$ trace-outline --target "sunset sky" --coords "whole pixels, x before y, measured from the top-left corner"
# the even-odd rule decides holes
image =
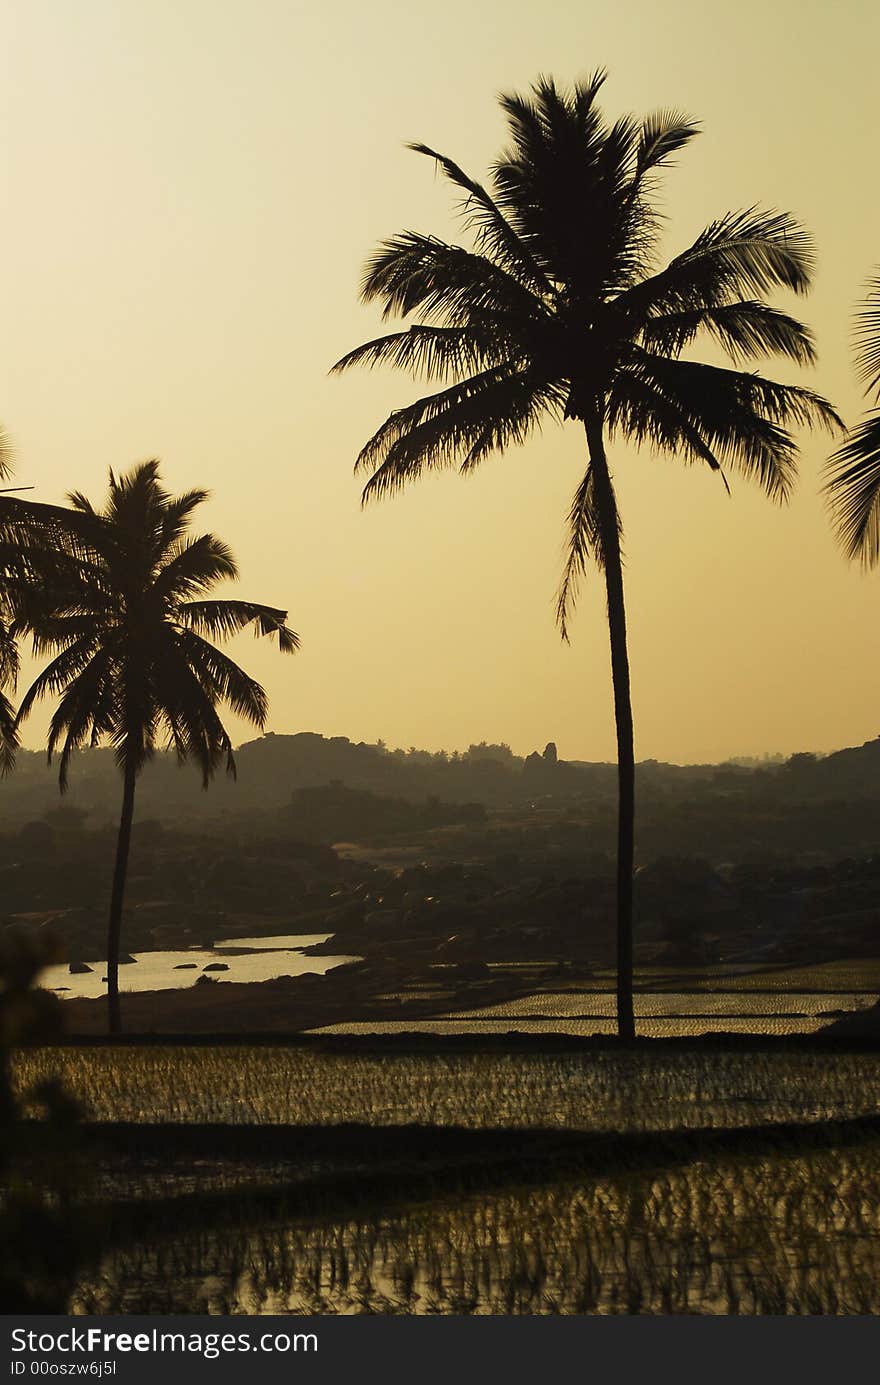
[[[448,749],[491,738],[526,753],[553,738],[565,758],[611,759],[614,743],[604,599],[597,575],[584,584],[570,648],[561,643],[552,618],[569,500],[586,464],[581,430],[549,425],[524,448],[492,459],[474,479],[443,474],[364,512],[352,466],[359,446],[393,407],[413,400],[420,387],[396,372],[327,376],[333,360],[376,332],[377,315],[357,301],[361,264],[380,238],[406,228],[454,236],[450,189],[404,142],[425,140],[481,177],[506,140],[496,93],[524,89],[543,71],[565,83],[607,66],[602,102],[609,115],[674,106],[701,120],[703,132],[663,181],[670,256],[717,215],[757,203],[793,211],[816,238],[819,270],[810,298],[778,300],[816,330],[821,364],[806,373],[772,361],[761,369],[820,389],[855,423],[863,407],[850,356],[851,311],[880,255],[877,61],[880,9],[873,0],[742,0],[734,6],[684,0],[610,5],[593,0],[452,0],[435,7],[395,0],[325,5],[256,0],[27,0],[5,18],[3,83],[4,276],[0,416],[14,442],[17,480],[52,502],[74,487],[102,499],[108,471],[157,455],[169,488],[210,487],[204,522],[230,542],[242,566],[240,594],[287,607],[304,644],[293,660],[246,639],[235,652],[271,693],[270,728]],[[805,436],[800,491],[785,511],[733,475],[731,499],[713,475],[618,446],[610,455],[624,520],[637,756],[686,762],[856,744],[880,733],[880,576],[849,567],[835,547],[817,490],[829,438]],[[25,743],[38,746],[45,718],[35,718]]]

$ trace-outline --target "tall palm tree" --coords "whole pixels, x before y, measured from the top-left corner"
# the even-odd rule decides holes
[[[764,301],[778,286],[803,294],[810,284],[812,257],[809,239],[790,215],[753,209],[725,215],[706,226],[690,247],[660,266],[656,174],[698,133],[695,124],[675,111],[607,123],[596,103],[603,72],[565,92],[543,77],[528,97],[501,96],[511,143],[492,168],[488,187],[472,179],[454,161],[419,143],[410,147],[433,160],[463,196],[460,207],[473,249],[409,230],[382,243],[366,266],[361,299],[381,303],[384,317],[412,318],[409,328],[368,342],[343,357],[333,369],[390,363],[443,386],[392,414],[361,449],[357,466],[369,472],[364,500],[396,491],[426,471],[455,464],[466,474],[493,452],[524,441],[544,418],[572,420],[585,430],[588,462],[568,515],[568,554],[558,594],[557,617],[565,639],[579,579],[591,558],[603,572],[606,584],[619,775],[617,886],[618,1033],[634,1035],[632,995],[632,890],[634,823],[634,753],[621,546],[622,526],[605,445],[618,438],[704,464],[723,475],[726,465],[753,479],[776,501],[785,501],[795,479],[797,450],[789,425],[840,423],[830,404],[810,390],[682,357],[698,336],[712,337],[735,363],[776,353],[804,366],[814,361],[812,337],[801,323]]]
[[[843,444],[829,461],[828,475],[824,490],[838,538],[850,559],[860,558],[866,567],[874,567],[880,558],[880,407],[848,433]],[[867,281],[865,298],[857,310],[855,322],[855,351],[857,368],[868,399],[880,406],[880,266]]]
[[[17,600],[13,631],[31,635],[36,655],[54,655],[25,694],[16,717],[18,726],[43,695],[60,697],[48,731],[49,760],[60,748],[59,781],[64,792],[72,753],[83,745],[110,741],[123,776],[123,793],[108,924],[108,997],[110,1033],[120,1032],[118,966],[121,925],[137,777],[162,737],[180,761],[195,760],[206,787],[222,761],[231,775],[236,771],[232,743],[217,711],[222,703],[258,727],[264,726],[268,706],[265,690],[213,644],[251,626],[257,635],[276,636],[280,651],[291,654],[298,646],[298,637],[285,625],[285,611],[251,602],[205,598],[218,581],[238,577],[236,563],[228,547],[211,533],[195,537],[187,532],[194,511],[208,496],[199,489],[173,498],[160,485],[157,462],[150,460],[117,479],[111,471],[108,502],[100,512],[80,493],[70,495],[69,548],[72,558],[48,589]]]

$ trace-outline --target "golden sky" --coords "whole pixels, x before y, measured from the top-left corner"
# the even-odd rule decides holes
[[[158,455],[170,488],[211,487],[204,522],[232,543],[244,575],[238,594],[288,607],[304,647],[289,661],[247,639],[235,651],[271,692],[271,727],[450,750],[480,739],[505,740],[522,754],[554,738],[566,758],[611,759],[614,746],[604,602],[596,576],[584,588],[570,648],[561,644],[552,619],[568,502],[585,463],[581,430],[549,426],[523,449],[489,461],[477,477],[433,476],[404,496],[361,511],[352,465],[359,446],[390,409],[415,397],[418,386],[391,371],[327,378],[331,362],[374,332],[377,317],[356,299],[361,263],[380,237],[407,228],[451,235],[450,194],[427,161],[403,149],[405,139],[425,140],[481,177],[505,140],[496,92],[524,88],[542,71],[564,83],[606,65],[605,107],[611,115],[673,105],[701,120],[703,132],[664,181],[670,255],[719,213],[761,202],[795,212],[815,236],[820,258],[811,298],[784,302],[816,329],[820,367],[795,377],[827,394],[853,422],[862,408],[849,356],[850,313],[870,268],[880,262],[880,185],[877,169],[879,7],[871,0],[741,0],[734,6],[703,0],[550,0],[449,0],[440,7],[399,0],[323,4],[268,0],[27,0],[6,20],[4,82],[1,416],[16,446],[17,478],[53,502],[73,487],[102,498],[107,470]],[[828,439],[805,437],[800,493],[785,511],[733,477],[731,499],[713,476],[617,446],[611,457],[624,520],[637,756],[688,761],[856,744],[880,732],[880,572],[865,577],[836,551],[816,490]]]

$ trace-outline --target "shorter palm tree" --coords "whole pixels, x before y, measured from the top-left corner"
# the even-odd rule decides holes
[[[187,533],[193,512],[208,496],[200,489],[173,498],[160,485],[157,461],[148,461],[117,480],[111,471],[108,504],[100,512],[80,493],[69,495],[68,558],[45,591],[26,590],[14,599],[13,634],[30,634],[37,656],[54,656],[25,693],[17,715],[16,729],[43,695],[59,697],[49,730],[48,756],[59,752],[59,783],[65,791],[72,753],[81,747],[110,741],[123,776],[123,796],[108,923],[108,1013],[110,1033],[121,1031],[118,974],[121,925],[137,777],[162,739],[181,762],[194,759],[206,788],[221,762],[235,775],[233,745],[217,711],[221,703],[261,729],[269,708],[265,690],[214,644],[252,626],[257,636],[276,636],[281,652],[292,653],[299,639],[287,626],[285,610],[238,600],[204,598],[219,580],[237,578],[237,565],[228,547],[212,533],[194,537]]]
[[[849,432],[844,443],[828,462],[828,477],[824,489],[838,539],[849,557],[861,559],[866,567],[873,567],[880,559],[880,407]],[[866,296],[856,314],[855,331],[856,365],[868,398],[880,406],[880,266],[868,281]]]

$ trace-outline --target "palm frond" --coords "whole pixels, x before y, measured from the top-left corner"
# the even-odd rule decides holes
[[[19,661],[17,645],[13,630],[0,618],[0,777],[7,775],[13,769],[18,741],[15,724],[15,715],[14,708],[2,690],[15,687],[19,671]]]
[[[19,743],[15,727],[15,712],[13,707],[6,696],[0,690],[0,778],[5,777],[14,770],[15,758]]]
[[[748,300],[782,287],[803,295],[810,287],[814,262],[812,242],[795,218],[787,214],[753,208],[717,219],[702,231],[690,247],[676,257],[662,270],[625,291],[618,306],[626,312],[634,328],[654,316],[676,311],[719,307],[737,300]]]
[[[164,562],[153,583],[155,597],[166,599],[188,599],[210,588],[222,580],[235,580],[238,576],[238,568],[230,549],[225,543],[211,533],[173,544],[166,554]]]
[[[15,687],[19,671],[19,656],[14,625],[8,625],[0,618],[0,688],[7,687]]]
[[[367,263],[360,293],[364,302],[381,300],[383,317],[406,316],[418,311],[427,323],[449,326],[468,326],[491,318],[527,324],[547,313],[542,300],[499,264],[456,245],[413,232],[405,232],[383,243]]]
[[[204,665],[202,650],[196,652],[197,668],[192,662],[192,648],[186,649],[186,640],[199,642],[199,637],[189,632],[166,632],[163,657],[158,662],[156,671],[158,707],[180,762],[192,758],[201,769],[203,788],[207,787],[221,761],[225,758],[227,775],[235,778],[236,768],[231,739],[218,714],[216,704],[223,679]]]
[[[117,477],[113,470],[109,470],[109,487],[108,502],[103,513],[105,518],[113,525],[138,533],[143,539],[148,516],[156,523],[171,501],[171,496],[159,483],[159,459],[152,458],[136,465],[127,472]]]
[[[87,668],[94,658],[107,651],[101,651],[94,634],[90,630],[74,643],[60,652],[35,678],[22,699],[16,718],[17,725],[21,724],[30,714],[36,702],[46,696],[56,695],[70,685]],[[98,668],[106,667],[103,657]]]
[[[659,451],[692,462],[701,461],[720,476],[725,488],[729,489],[722,465],[702,433],[700,419],[685,411],[681,401],[643,373],[632,370],[619,372],[613,382],[606,405],[606,418],[611,438],[619,436],[639,446],[648,445]]]
[[[429,379],[457,378],[468,372],[479,372],[497,365],[505,358],[504,347],[491,332],[481,330],[479,326],[445,328],[426,325],[414,325],[404,332],[389,334],[365,343],[342,357],[331,369],[331,373],[339,373],[354,366],[390,365],[407,370],[414,376]]]
[[[236,714],[260,728],[264,725],[268,712],[268,700],[265,691],[259,683],[248,675],[229,657],[193,631],[183,630],[177,633],[177,644],[188,665],[213,701],[226,703]]]
[[[866,297],[858,312],[854,334],[856,351],[856,363],[866,392],[880,400],[880,270],[868,281]]]
[[[110,734],[119,721],[111,715],[113,705],[110,699],[113,677],[113,660],[111,652],[102,649],[66,686],[50,722],[47,750],[47,760],[51,764],[59,743],[64,738],[59,763],[59,786],[63,794],[67,790],[70,759],[74,752],[90,741],[94,744],[102,734]]]
[[[865,567],[874,567],[880,558],[880,413],[875,413],[850,432],[842,447],[831,457],[826,469],[827,478],[823,489],[838,539],[849,559],[860,559]]]
[[[7,479],[11,474],[12,469],[13,451],[11,441],[6,430],[0,427],[0,479]]]
[[[474,467],[492,450],[522,442],[546,410],[553,410],[561,417],[565,396],[550,382],[539,380],[506,366],[469,379],[393,413],[361,451],[356,467],[374,469],[363,494],[366,500],[396,491],[428,469],[441,469],[458,463],[466,471]]]
[[[94,610],[67,612],[60,602],[56,612],[47,607],[46,597],[44,592],[36,611],[30,610],[24,602],[16,620],[16,632],[30,635],[34,656],[39,658],[59,650],[67,650],[85,638],[91,640],[96,646],[104,639],[113,637],[114,623],[107,618],[105,613]]]
[[[177,617],[184,625],[213,638],[228,639],[252,625],[256,637],[277,635],[281,652],[290,653],[297,651],[300,644],[298,635],[286,626],[287,611],[245,601],[227,600],[183,602],[175,609]]]
[[[601,535],[601,527],[596,498],[594,472],[591,464],[587,469],[575,493],[569,510],[567,522],[568,534],[566,557],[556,601],[556,618],[562,639],[568,644],[570,618],[573,613],[580,581],[591,558],[600,570],[604,567],[604,554]],[[620,533],[619,514],[617,520]]]
[[[661,110],[650,115],[641,122],[636,160],[635,179],[640,182],[649,172],[666,164],[700,132],[700,126],[681,112],[673,110]]]
[[[60,506],[26,500],[8,495],[0,495],[0,542],[16,545],[25,550],[36,552],[49,547],[64,554],[77,557],[84,556],[90,551],[89,539],[96,531],[92,516]]]
[[[787,427],[823,426],[831,431],[844,425],[830,404],[812,391],[796,386],[779,384],[757,375],[688,361],[670,359],[634,348],[632,370],[674,402],[682,415],[690,420],[713,454],[760,483],[770,498],[781,501],[787,499],[796,476],[797,446]]]
[[[803,366],[815,365],[816,355],[812,334],[804,325],[786,313],[756,300],[673,311],[647,319],[640,337],[648,351],[677,355],[702,332],[714,337],[734,362],[775,354],[784,356]]]
[[[534,169],[544,161],[547,149],[560,134],[564,137],[569,133],[586,148],[596,147],[602,126],[602,116],[594,101],[607,78],[606,69],[597,69],[590,77],[577,83],[568,96],[558,89],[553,79],[542,74],[532,86],[530,96],[523,96],[516,93],[500,95],[499,100],[502,111],[506,117],[511,140],[511,149],[507,161]]]
[[[194,489],[170,500],[163,506],[161,518],[161,544],[165,553],[182,538],[194,510],[209,499],[211,493],[204,489]]]
[[[552,293],[552,285],[524,242],[485,187],[469,177],[454,161],[421,143],[408,143],[407,148],[434,160],[450,181],[467,193],[463,205],[466,226],[472,231],[477,250],[502,265],[530,288],[542,295]]]

